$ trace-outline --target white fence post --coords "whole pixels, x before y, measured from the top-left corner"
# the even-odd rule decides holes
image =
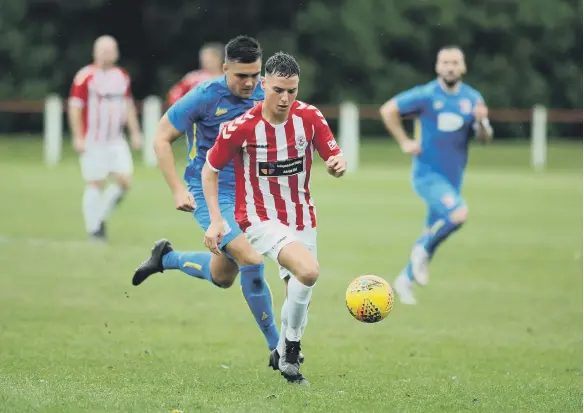
[[[344,102],[340,104],[339,127],[339,144],[342,150],[347,163],[347,172],[351,173],[357,171],[359,167],[359,154],[360,142],[359,119],[359,110],[357,105],[352,102]]]
[[[152,167],[157,165],[156,157],[153,146],[154,138],[158,125],[160,119],[162,115],[162,101],[160,97],[156,96],[149,96],[143,101],[142,116],[142,127],[144,135],[143,160],[146,165]]]
[[[541,105],[536,105],[533,109],[532,125],[531,132],[531,164],[534,169],[541,170],[545,168],[547,160],[547,110],[545,106]]]
[[[46,97],[44,111],[44,122],[43,127],[44,131],[44,161],[46,165],[51,166],[57,165],[61,161],[63,125],[63,103],[61,97],[55,94],[51,94]]]

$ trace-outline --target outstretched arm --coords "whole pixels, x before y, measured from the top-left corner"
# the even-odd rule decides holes
[[[80,153],[84,151],[85,147],[85,137],[83,131],[83,107],[87,104],[88,94],[88,85],[87,77],[89,73],[87,69],[84,68],[76,75],[71,88],[68,107],[68,118],[70,130],[71,130],[73,147],[76,151]]]
[[[218,193],[219,171],[211,167],[207,161],[204,166],[202,172],[202,182],[203,190],[210,216],[211,223],[205,235],[204,242],[207,248],[216,255],[220,255],[221,253],[218,246],[222,241],[225,232],[218,199]]]
[[[346,162],[329,126],[326,120],[322,114],[318,109],[313,108],[315,116],[313,120],[314,130],[314,135],[313,139],[315,148],[321,157],[325,162],[329,174],[337,178],[343,176],[346,170]]]
[[[420,114],[425,108],[427,98],[424,87],[416,87],[399,94],[385,103],[380,109],[380,113],[385,127],[398,143],[403,152],[413,155],[418,155],[421,151],[420,143],[409,138],[403,126],[401,116],[408,114]]]
[[[135,103],[132,98],[126,98],[126,108],[127,126],[130,133],[131,140],[131,144],[134,149],[140,149],[143,143],[143,139],[138,119]]]
[[[221,242],[225,233],[225,229],[222,218],[218,199],[219,183],[219,171],[227,166],[234,158],[241,148],[240,135],[237,131],[228,134],[226,131],[227,124],[220,133],[216,140],[214,146],[207,152],[207,160],[202,171],[202,181],[203,191],[209,211],[211,223],[205,235],[204,242],[207,248],[212,252],[218,256],[221,252],[218,246]]]
[[[488,117],[488,108],[485,104],[481,98],[477,103],[473,111],[475,119],[473,126],[477,140],[484,143],[487,143],[492,141],[494,133],[492,126],[490,124]]]
[[[160,120],[154,140],[154,149],[159,167],[167,183],[173,194],[175,206],[177,210],[188,212],[193,211],[196,207],[193,196],[186,190],[179,177],[176,170],[174,155],[172,149],[172,143],[183,134],[173,126],[169,120],[167,113]]]
[[[394,138],[398,143],[403,152],[415,155],[419,154],[421,150],[420,145],[416,142],[409,138],[403,126],[399,109],[395,100],[396,99],[391,99],[384,104],[380,109],[380,113],[384,124],[387,130]]]

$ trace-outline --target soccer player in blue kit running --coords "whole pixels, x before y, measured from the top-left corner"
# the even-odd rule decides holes
[[[202,83],[174,104],[162,118],[159,124],[154,145],[159,166],[173,194],[176,209],[193,213],[194,217],[205,232],[210,224],[210,217],[203,193],[201,178],[201,171],[206,161],[206,153],[213,145],[223,124],[236,118],[264,99],[264,92],[258,84],[262,63],[262,51],[258,42],[249,36],[240,36],[227,43],[225,50],[224,77]],[[151,275],[171,269],[177,269],[193,277],[204,279],[221,288],[230,288],[239,272],[243,294],[272,352],[276,351],[279,335],[274,319],[271,292],[264,278],[264,260],[248,243],[234,218],[235,188],[234,168],[232,163],[219,174],[219,201],[225,227],[227,231],[221,244],[222,255],[215,255],[207,252],[175,252],[167,239],[156,242],[149,258],[138,267],[132,279],[133,285],[139,285]],[[188,137],[188,163],[184,175],[188,190],[177,175],[171,143],[184,134]]]
[[[439,51],[436,63],[437,79],[398,94],[382,106],[380,110],[385,126],[398,142],[403,152],[413,156],[412,180],[414,191],[426,202],[427,212],[424,231],[414,244],[408,264],[394,282],[394,288],[403,304],[416,304],[413,288],[413,281],[425,286],[429,280],[428,266],[439,245],[462,226],[468,218],[468,207],[461,195],[464,172],[467,164],[469,143],[472,136],[483,142],[492,140],[493,132],[488,119],[488,111],[481,93],[461,81],[466,69],[463,52],[458,46],[446,46]],[[418,135],[414,141],[408,137],[401,123],[401,116],[416,115]]]

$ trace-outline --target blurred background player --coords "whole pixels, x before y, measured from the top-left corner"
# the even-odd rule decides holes
[[[171,88],[168,94],[168,106],[172,105],[196,86],[200,83],[209,80],[223,76],[224,46],[220,43],[207,43],[200,49],[199,56],[200,69],[189,72],[178,82]]]
[[[413,186],[416,193],[423,199],[427,206],[425,229],[414,245],[409,262],[393,285],[403,304],[416,304],[412,288],[413,280],[424,286],[428,281],[428,265],[438,246],[466,222],[468,215],[468,206],[461,196],[463,176],[467,163],[469,142],[473,135],[480,141],[486,142],[492,140],[493,132],[488,119],[488,110],[480,93],[460,80],[466,72],[465,60],[462,50],[456,46],[446,46],[439,51],[436,63],[437,80],[415,87],[399,94],[383,105],[380,111],[386,127],[398,142],[403,152],[413,156]],[[416,115],[419,136],[414,140],[410,139],[402,126],[401,117],[407,115]]]
[[[131,80],[127,71],[115,65],[119,57],[117,41],[112,36],[102,36],[95,40],[93,52],[94,62],[80,70],[75,76],[70,93],[68,114],[74,149],[79,153],[82,175],[86,183],[82,204],[86,230],[92,239],[105,240],[105,222],[110,213],[130,188],[133,169],[132,154],[123,132],[125,124],[130,132],[132,148],[137,149],[142,146],[142,137],[131,92]],[[105,182],[109,175],[113,175],[116,180],[104,190]]]
[[[208,151],[213,145],[223,123],[230,121],[252,107],[264,98],[264,93],[258,85],[262,62],[262,51],[258,42],[251,37],[239,36],[226,45],[225,75],[191,91],[170,108],[160,121],[154,144],[159,166],[173,194],[176,209],[191,212],[201,227],[206,231],[210,223],[209,213],[202,190],[201,173]],[[241,271],[240,280],[243,294],[271,350],[277,346],[279,337],[273,314],[271,293],[265,280],[263,259],[247,242],[234,218],[235,182],[233,163],[221,173],[219,184],[221,212],[229,230],[220,246],[227,254],[214,256],[208,252],[175,252],[167,240],[157,241],[150,256],[136,271],[132,281],[134,285],[138,285],[151,275],[169,269],[178,269],[193,277],[205,279],[222,288],[229,288]],[[188,190],[184,186],[177,175],[171,143],[184,134],[188,137],[188,163],[184,175]]]
[[[282,308],[282,325],[278,349],[272,352],[271,365],[278,368],[290,383],[307,383],[300,371],[300,341],[306,325],[308,307],[319,272],[317,253],[316,213],[309,189],[311,168],[315,149],[326,163],[330,174],[338,178],[344,174],[346,166],[340,150],[324,117],[316,107],[295,100],[298,92],[300,68],[292,56],[282,53],[278,53],[268,59],[262,84],[266,100],[225,126],[207,156],[207,162],[203,170],[203,189],[212,221],[205,235],[205,244],[214,254],[221,254],[220,245],[233,229],[227,226],[221,209],[220,179],[222,171],[236,161],[236,218],[247,239],[256,250],[279,264],[281,277],[287,284],[287,297]]]

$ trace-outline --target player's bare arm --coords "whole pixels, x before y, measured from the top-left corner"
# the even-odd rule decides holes
[[[214,146],[207,152],[207,159],[201,173],[201,181],[203,189],[203,193],[209,212],[210,224],[205,234],[204,241],[207,248],[213,253],[217,255],[221,254],[219,247],[225,234],[225,227],[219,203],[219,171],[223,169],[234,159],[242,144],[241,137],[244,135],[238,135],[237,126],[244,122],[244,115],[233,121],[223,128],[216,140]]]
[[[473,111],[475,119],[474,128],[476,135],[477,140],[481,142],[486,143],[491,142],[493,138],[493,129],[488,119],[488,107],[482,102],[478,102]]]
[[[70,105],[68,111],[69,126],[72,133],[72,143],[75,151],[80,152],[84,152],[84,137],[82,132],[83,128],[82,113],[82,107]]]
[[[219,182],[218,171],[212,169],[207,162],[205,164],[202,171],[202,181],[203,191],[209,211],[211,222],[204,236],[204,244],[211,252],[217,255],[222,254],[218,246],[220,244],[225,233],[225,229],[219,205],[218,195],[219,189]]]
[[[127,126],[130,133],[131,144],[134,149],[140,149],[143,143],[143,139],[139,124],[136,107],[133,99],[126,99],[126,108]]]
[[[403,127],[399,109],[394,99],[393,98],[380,107],[380,113],[385,126],[388,131],[399,144],[403,152],[408,154],[417,155],[422,151],[419,143],[409,138]]]
[[[174,155],[171,148],[172,143],[182,135],[169,121],[166,113],[160,120],[154,140],[154,148],[160,170],[161,170],[166,181],[173,194],[174,198],[175,208],[181,211],[192,212],[196,207],[193,196],[186,189],[182,183],[176,171]]]

